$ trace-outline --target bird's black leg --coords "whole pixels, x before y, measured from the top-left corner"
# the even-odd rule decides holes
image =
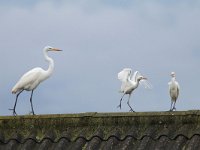
[[[13,109],[8,109],[11,110],[13,111],[13,116],[17,116],[17,115],[16,111],[15,111],[18,98],[18,97],[23,91],[23,90],[19,92],[16,96],[16,98],[15,102],[14,107]]]
[[[173,105],[173,101],[171,99],[171,106],[169,111],[173,111],[172,106]]]
[[[129,96],[127,103],[130,108],[130,112],[135,112],[130,105],[129,102],[131,95],[130,93]]]
[[[176,110],[175,106],[176,102],[175,100],[172,110],[175,110],[176,112]]]
[[[33,91],[32,89],[31,94],[30,101],[32,110],[32,114],[35,115],[33,108],[32,99],[34,89]]]
[[[116,107],[119,108],[121,109],[121,103],[125,94],[126,93],[124,93],[120,100],[120,104]]]

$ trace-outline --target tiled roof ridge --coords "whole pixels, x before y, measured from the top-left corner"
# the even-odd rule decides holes
[[[89,142],[93,140],[95,138],[97,138],[102,141],[108,141],[112,138],[114,138],[119,141],[124,141],[128,138],[132,138],[132,139],[141,141],[145,138],[149,138],[154,141],[160,140],[163,136],[164,137],[172,141],[173,140],[175,140],[180,137],[184,137],[185,139],[190,140],[194,137],[196,136],[200,136],[200,134],[194,134],[190,137],[188,137],[182,134],[179,134],[174,137],[172,138],[168,137],[170,136],[165,135],[161,135],[155,138],[151,137],[153,136],[147,135],[143,135],[142,137],[138,138],[134,136],[130,135],[125,136],[124,138],[120,138],[114,135],[112,135],[105,139],[97,135],[90,137],[92,138],[87,139],[86,137],[82,136],[80,136],[76,138],[73,140],[70,139],[66,137],[60,137],[59,139],[55,140],[52,139],[48,137],[43,138],[42,140],[38,140],[33,138],[27,138],[21,141],[22,140],[15,139],[13,138],[6,141],[4,141],[0,140],[0,143],[4,144],[8,144],[11,141],[15,141],[21,144],[25,144],[27,141],[31,140],[35,142],[36,143],[41,143],[46,140],[48,140],[52,142],[53,143],[58,143],[63,139],[64,139],[69,142],[76,142],[81,139],[87,142]]]

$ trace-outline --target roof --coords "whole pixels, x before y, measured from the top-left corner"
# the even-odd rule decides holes
[[[106,113],[91,113],[69,114],[44,115],[28,116],[4,116],[0,117],[0,149],[6,150],[19,149],[29,150],[32,149],[48,149],[52,150],[73,149],[88,149],[92,150],[101,149],[103,150],[120,149],[126,150],[131,149],[152,149],[156,150],[165,149],[175,150],[180,149],[200,149],[200,110],[192,110],[194,111],[174,112],[154,112]]]

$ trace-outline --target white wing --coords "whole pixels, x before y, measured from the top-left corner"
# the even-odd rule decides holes
[[[179,83],[176,81],[177,89],[177,95],[179,95],[180,87]]]
[[[179,90],[180,88],[180,86],[178,82],[176,80],[176,84],[178,88]]]
[[[126,82],[128,79],[130,72],[131,71],[133,71],[129,68],[124,68],[123,70],[118,73],[118,79],[123,82]]]
[[[178,98],[179,94],[180,87],[177,81],[172,82],[172,81],[168,83],[169,85],[169,91],[171,98],[171,99],[176,100]]]
[[[124,92],[125,89],[128,85],[128,79],[129,75],[132,70],[129,68],[124,68],[123,70],[118,73],[118,78],[122,83],[120,92]]]
[[[39,68],[35,68],[29,71],[23,75],[13,88],[12,91],[14,93],[18,92],[19,91],[24,89],[27,90],[31,90],[36,87],[38,86],[36,85],[40,84],[38,83],[42,81],[41,76],[42,72],[44,72],[44,70],[43,69],[38,67]]]
[[[140,71],[135,71],[131,78],[131,80],[136,82],[137,77],[142,75],[138,72]]]

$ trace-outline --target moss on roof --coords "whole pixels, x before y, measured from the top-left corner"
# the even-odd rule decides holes
[[[102,136],[102,140],[119,133],[118,137],[122,139],[127,136],[127,134],[133,135],[137,138],[141,138],[145,134],[147,135],[152,133],[147,133],[153,131],[151,127],[156,129],[154,136],[157,137],[163,134],[168,134],[173,137],[176,136],[176,133],[169,133],[168,128],[177,128],[177,135],[180,131],[180,133],[186,136],[191,136],[200,128],[200,110],[190,110],[192,111],[172,112],[144,112],[112,113],[100,113],[92,112],[88,113],[70,114],[39,115],[31,116],[33,115],[17,116],[0,116],[0,135],[3,135],[4,141],[5,141],[11,138],[23,139],[30,138],[34,135],[34,138],[39,141],[49,136],[48,133],[53,133],[53,140],[56,140],[63,136],[63,131],[67,132],[66,137],[72,141],[76,139],[79,135],[89,139],[95,135]],[[191,129],[183,128],[180,127],[190,125]],[[131,130],[135,127],[134,133],[129,132],[130,128]],[[162,129],[166,127],[166,131]],[[198,130],[198,134],[200,134],[200,131]],[[192,127],[195,126],[194,129]]]

